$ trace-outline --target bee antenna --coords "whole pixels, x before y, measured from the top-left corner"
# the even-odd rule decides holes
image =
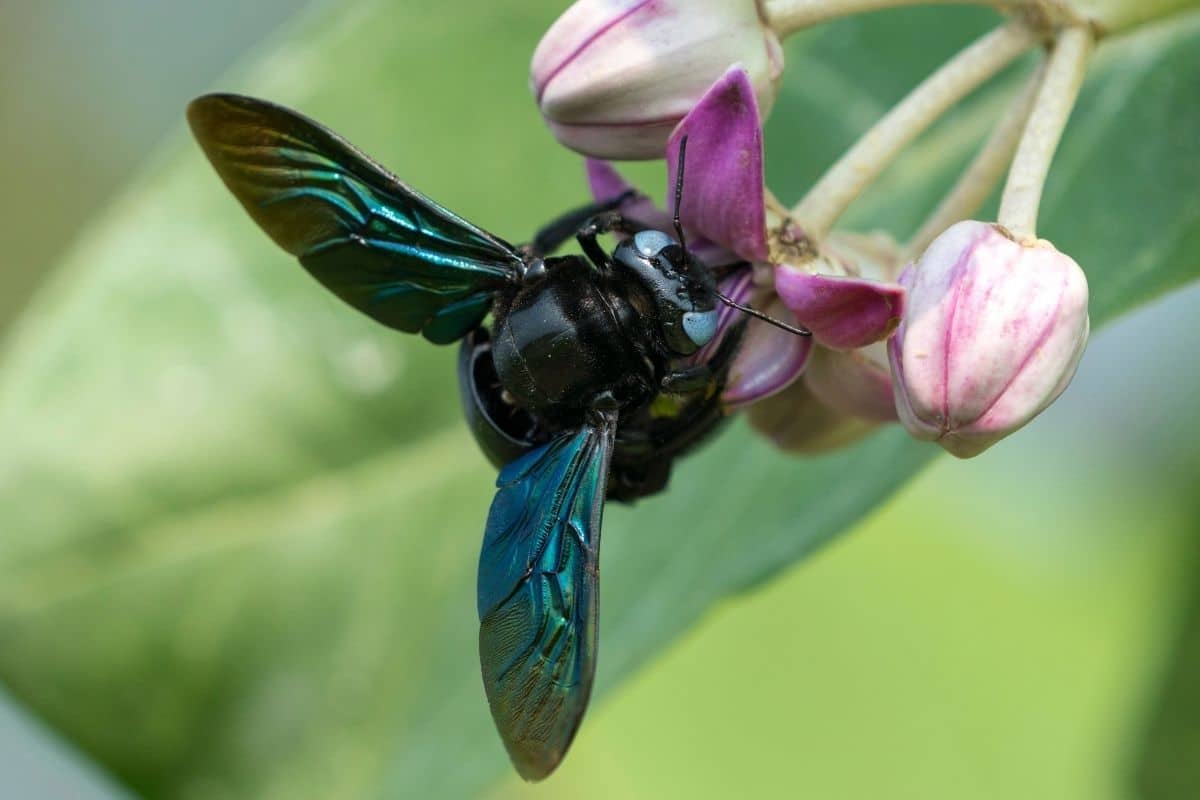
[[[718,299],[728,306],[795,335],[806,337],[812,337],[812,331],[805,327],[796,327],[768,315],[763,312],[748,306],[738,303],[722,293],[718,290],[714,290]]]
[[[675,231],[686,256],[688,252],[680,217],[685,167],[686,146],[688,138],[685,134],[681,139],[679,145],[678,165],[679,165],[675,188],[675,197],[673,222]]]

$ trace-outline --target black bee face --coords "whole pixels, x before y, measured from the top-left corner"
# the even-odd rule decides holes
[[[615,263],[629,269],[650,292],[655,304],[664,340],[671,350],[680,355],[689,355],[711,341],[716,332],[718,314],[713,281],[708,269],[668,234],[655,230],[644,230],[618,245],[613,255]]]

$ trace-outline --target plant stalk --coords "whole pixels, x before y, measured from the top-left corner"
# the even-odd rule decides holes
[[[1005,2],[994,0],[764,0],[762,4],[766,12],[770,25],[779,36],[783,37],[797,31],[836,18],[867,12],[896,7],[939,4],[999,6],[1010,8],[1023,6],[1038,5],[1039,0],[1012,0]]]
[[[810,241],[820,242],[853,201],[897,156],[910,142],[951,107],[1038,41],[1038,34],[1020,22],[1012,22],[989,33],[966,48],[926,79],[861,137],[818,181],[792,211],[792,215],[802,228]]]
[[[1046,65],[1043,61],[1012,100],[985,143],[956,183],[905,246],[904,251],[908,259],[918,257],[933,240],[953,224],[972,217],[986,201],[1004,174],[1015,153],[1045,73]]]
[[[1150,23],[1187,9],[1200,7],[1200,0],[1070,0],[1064,3],[1079,20],[1085,22],[1093,28],[1098,37],[1127,32],[1142,25]]]
[[[1002,196],[998,220],[1018,241],[1029,243],[1036,241],[1036,224],[1042,193],[1052,160],[1079,92],[1094,42],[1091,28],[1077,27],[1061,31],[1047,64],[1045,76],[1037,92],[1034,108],[1027,121]]]
[[[1047,32],[1060,27],[1090,25],[1099,36],[1121,33],[1190,8],[1200,7],[1200,0],[758,0],[774,32],[781,37],[835,18],[890,8],[919,5],[961,5],[990,6],[1023,18],[1032,26]]]

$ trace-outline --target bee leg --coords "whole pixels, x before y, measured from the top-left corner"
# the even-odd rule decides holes
[[[636,192],[631,189],[608,201],[592,203],[566,212],[540,228],[530,243],[522,246],[521,251],[531,258],[543,257],[553,253],[580,230],[591,218],[617,209],[628,200],[636,196]]]
[[[673,371],[665,375],[661,381],[661,387],[664,392],[672,394],[689,394],[708,390],[713,384],[714,373],[707,364],[699,364]]]
[[[617,211],[610,211],[590,217],[577,231],[576,238],[588,259],[602,272],[608,272],[614,267],[611,258],[597,240],[598,236],[613,232],[631,233],[637,230]]]
[[[726,331],[715,353],[705,362],[669,372],[662,378],[660,384],[662,391],[673,394],[686,394],[720,389],[724,384],[733,361],[740,348],[746,327],[745,320],[738,320]]]

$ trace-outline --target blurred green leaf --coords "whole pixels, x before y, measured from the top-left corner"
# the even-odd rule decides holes
[[[0,508],[0,676],[14,693],[140,793],[154,797],[464,796],[484,787],[506,768],[476,673],[473,571],[493,476],[459,423],[452,351],[390,333],[347,311],[269,244],[221,187],[195,147],[181,138],[86,235],[20,326],[0,371]],[[499,0],[473,9],[406,2],[368,2],[310,15],[223,88],[271,97],[321,119],[462,215],[514,240],[584,195],[578,162],[545,134],[524,86],[528,55],[560,3]],[[890,429],[854,449],[807,462],[780,456],[737,425],[681,467],[667,495],[606,514],[601,692],[652,656],[719,600],[789,566],[869,512],[937,452]],[[1200,215],[1196,93],[1200,17],[1193,16],[1107,46],[1073,120],[1047,199],[1043,231],[1090,270],[1096,321],[1194,278]],[[774,191],[791,200],[869,122],[936,64],[994,22],[988,13],[940,9],[876,15],[830,25],[793,41],[786,89],[768,131],[769,173]],[[857,219],[907,232],[969,156],[1013,74],[939,126],[856,209]]]
[[[1138,797],[1147,800],[1172,800],[1197,796],[1200,792],[1200,663],[1200,566],[1193,554],[1189,572],[1190,595],[1186,600],[1181,616],[1182,625],[1176,635],[1161,688],[1148,721],[1138,757],[1134,781]]]

